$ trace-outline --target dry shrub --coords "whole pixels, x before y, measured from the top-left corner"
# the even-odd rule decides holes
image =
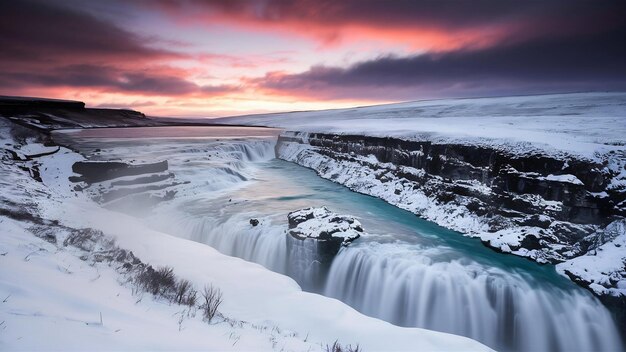
[[[351,346],[353,345],[342,346],[337,340],[331,345],[326,345],[325,351],[328,352],[362,352],[358,344],[354,347]]]
[[[204,287],[201,293],[202,299],[201,298],[202,303],[199,307],[203,314],[204,319],[210,322],[215,316],[219,307],[222,302],[222,293],[220,289],[215,287],[211,284]]]

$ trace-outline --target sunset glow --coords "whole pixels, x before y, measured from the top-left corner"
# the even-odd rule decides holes
[[[618,42],[625,32],[621,2],[604,1],[506,2],[481,1],[446,4],[435,2],[397,1],[392,8],[384,1],[141,1],[7,1],[2,4],[0,94],[38,96],[84,100],[91,106],[134,108],[152,115],[198,117],[222,116],[260,112],[323,109],[439,97],[537,93],[565,91],[622,89],[625,75],[623,45]]]

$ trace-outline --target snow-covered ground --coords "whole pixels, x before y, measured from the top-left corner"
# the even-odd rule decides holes
[[[610,295],[618,297],[626,297],[626,280],[622,279],[626,276],[626,220],[623,219],[612,222],[604,231],[601,235],[608,237],[603,242],[596,245],[586,254],[557,265],[557,271],[567,276],[571,276],[576,280],[580,280],[585,283],[595,292],[600,295]]]
[[[9,126],[2,121],[0,127],[0,142],[3,154],[0,166],[1,206],[0,211],[0,350],[283,350],[308,351],[321,350],[336,340],[343,344],[359,344],[365,351],[382,350],[489,350],[484,346],[467,338],[415,328],[402,328],[361,314],[337,300],[303,292],[292,279],[272,272],[259,265],[224,255],[205,245],[172,236],[150,229],[136,218],[104,209],[80,192],[76,192],[68,181],[72,163],[83,158],[65,147],[50,155],[28,159],[27,155],[51,151],[30,137],[9,135]],[[50,229],[60,227],[72,229],[91,228],[99,230],[121,248],[131,251],[144,262],[156,267],[171,266],[178,277],[190,280],[197,289],[206,284],[213,284],[224,293],[224,301],[219,310],[225,318],[208,324],[183,307],[145,295],[137,295],[110,264],[79,259],[85,255],[84,250],[35,236],[36,229],[42,227]],[[35,169],[40,171],[41,183],[33,179]]]
[[[296,131],[399,137],[414,140],[426,140],[438,143],[483,144],[518,153],[526,152],[563,153],[590,158],[615,150],[624,150],[626,143],[626,93],[577,93],[547,95],[486,98],[431,100],[343,109],[255,115],[233,117],[215,120],[215,122],[278,127]]]

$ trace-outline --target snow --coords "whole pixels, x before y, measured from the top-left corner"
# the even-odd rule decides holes
[[[0,244],[0,252],[5,253],[0,259],[0,291],[5,302],[0,303],[0,321],[4,321],[0,344],[0,349],[16,351],[25,350],[103,350],[211,350],[215,351],[234,350],[273,350],[273,340],[284,350],[295,350],[320,349],[315,344],[289,335],[288,331],[280,333],[255,327],[248,324],[235,328],[224,322],[209,326],[198,319],[186,317],[179,328],[178,321],[180,316],[187,314],[182,307],[144,297],[133,296],[129,289],[120,284],[113,269],[104,265],[92,267],[69,251],[58,251],[55,246],[28,233],[23,224],[0,216],[3,234]]]
[[[569,174],[555,175],[551,174],[547,176],[546,175],[545,180],[551,181],[562,182],[570,183],[580,185],[584,185],[582,181],[579,180],[576,176]],[[538,178],[541,179],[543,178]]]
[[[608,159],[608,164],[606,168],[611,173],[615,175],[611,180],[611,183],[607,186],[607,190],[626,190],[626,151],[623,151],[620,155]]]
[[[292,131],[400,137],[404,139],[432,141],[438,143],[457,143],[497,147],[510,152],[521,153],[537,152],[560,155],[564,154],[594,159],[611,151],[624,151],[626,144],[626,93],[586,93],[484,98],[431,100],[344,109],[253,115],[226,118],[213,120],[218,123],[231,123],[262,126],[281,127]]]
[[[62,195],[66,197],[80,197],[83,195],[73,190],[73,185],[68,182],[69,177],[73,176],[77,176],[68,165],[71,165],[76,162],[85,160],[84,157],[62,146],[57,153],[39,158],[37,162],[42,164],[39,168],[43,183]]]
[[[57,150],[58,148],[57,146],[51,147],[47,147],[40,143],[32,143],[23,146],[18,150],[24,154],[29,155],[47,153],[53,152]]]
[[[318,208],[307,208],[292,212],[288,216],[290,224],[297,224],[293,227],[290,227],[289,233],[298,237],[305,238],[320,239],[324,234],[343,239],[343,244],[346,245],[352,241],[360,237],[363,231],[361,223],[351,216],[337,214],[324,207]]]
[[[396,350],[487,351],[487,347],[467,338],[415,328],[402,328],[362,314],[337,300],[302,291],[292,279],[270,271],[259,265],[224,255],[208,246],[153,230],[136,218],[102,208],[82,194],[74,191],[67,179],[71,174],[71,164],[83,157],[63,147],[57,152],[23,165],[40,167],[43,183],[38,183],[13,162],[0,163],[0,177],[2,208],[11,210],[23,209],[44,219],[72,228],[92,228],[100,230],[121,248],[131,251],[145,263],[155,266],[171,266],[178,277],[190,280],[197,288],[210,282],[223,291],[224,301],[219,312],[237,323],[233,325],[223,322],[209,325],[198,317],[186,317],[179,323],[183,307],[146,297],[140,300],[123,284],[114,269],[103,263],[92,265],[79,259],[80,250],[52,244],[32,235],[32,224],[0,215],[0,300],[0,350],[201,350],[323,350],[324,346],[336,340],[345,345],[358,343],[365,351]],[[6,134],[6,126],[0,126],[1,148],[13,148],[16,143]]]
[[[598,294],[605,294],[626,297],[626,221],[622,220],[617,220],[607,226],[606,232],[613,238],[584,255],[578,257],[557,265],[557,271],[566,276],[572,275],[579,279],[590,283],[590,288]]]

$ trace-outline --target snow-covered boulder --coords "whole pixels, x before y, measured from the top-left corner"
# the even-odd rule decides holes
[[[342,245],[346,245],[358,238],[363,231],[360,222],[353,217],[346,215],[339,215],[331,211],[325,207],[313,208],[311,207],[292,212],[288,214],[289,226],[289,234],[294,237],[300,239],[315,239],[321,241],[340,241]]]

